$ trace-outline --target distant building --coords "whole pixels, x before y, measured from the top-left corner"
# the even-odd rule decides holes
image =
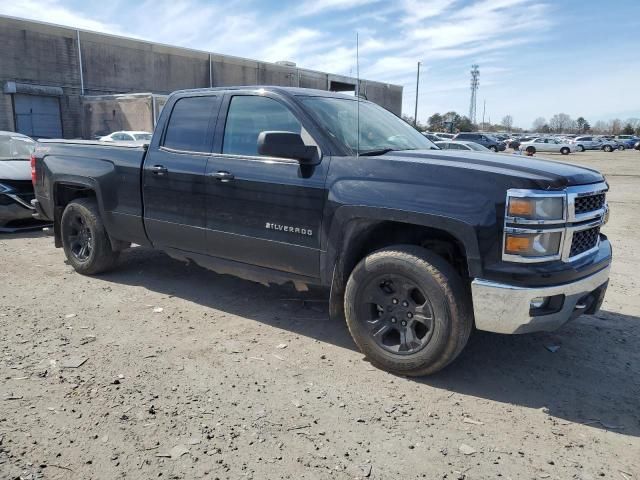
[[[141,96],[152,101],[135,100],[149,106],[151,113],[145,117],[153,121],[164,103],[163,97],[178,89],[242,85],[281,85],[335,91],[356,91],[356,78],[299,68],[291,62],[270,63],[149,42],[9,17],[0,16],[0,125],[0,130],[16,131],[35,137],[89,138],[112,125],[138,124],[139,118],[130,120],[127,108],[107,108],[131,101],[137,96],[116,94],[134,94],[149,92]],[[360,79],[360,91],[368,99],[397,114],[401,114],[402,86]],[[91,126],[85,125],[87,114],[91,120]],[[100,118],[99,111],[103,114],[113,118]]]

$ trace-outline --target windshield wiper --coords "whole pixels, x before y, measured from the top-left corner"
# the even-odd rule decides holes
[[[395,150],[396,149],[390,148],[384,148],[382,149],[376,149],[368,150],[360,152],[359,153],[360,156],[376,156],[385,154]]]

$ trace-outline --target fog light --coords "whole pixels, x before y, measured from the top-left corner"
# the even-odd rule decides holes
[[[548,297],[536,297],[530,301],[530,308],[533,309],[539,309],[543,307],[546,303],[548,299]]]

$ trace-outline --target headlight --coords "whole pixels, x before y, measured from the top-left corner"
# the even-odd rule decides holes
[[[564,210],[565,196],[543,197],[509,197],[509,198],[507,209],[507,216],[509,217],[529,220],[550,221],[560,221],[564,219]]]
[[[507,233],[505,236],[504,252],[509,255],[517,255],[523,257],[543,257],[554,256],[559,254],[562,237],[562,232],[556,231],[557,232],[539,233]]]

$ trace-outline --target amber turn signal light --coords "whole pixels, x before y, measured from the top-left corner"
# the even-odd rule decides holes
[[[511,198],[509,202],[508,215],[512,217],[531,217],[534,212],[534,203],[530,199],[520,198]]]
[[[524,252],[528,252],[532,248],[533,237],[529,236],[517,236],[507,235],[505,243],[505,252],[511,254],[519,254]]]

